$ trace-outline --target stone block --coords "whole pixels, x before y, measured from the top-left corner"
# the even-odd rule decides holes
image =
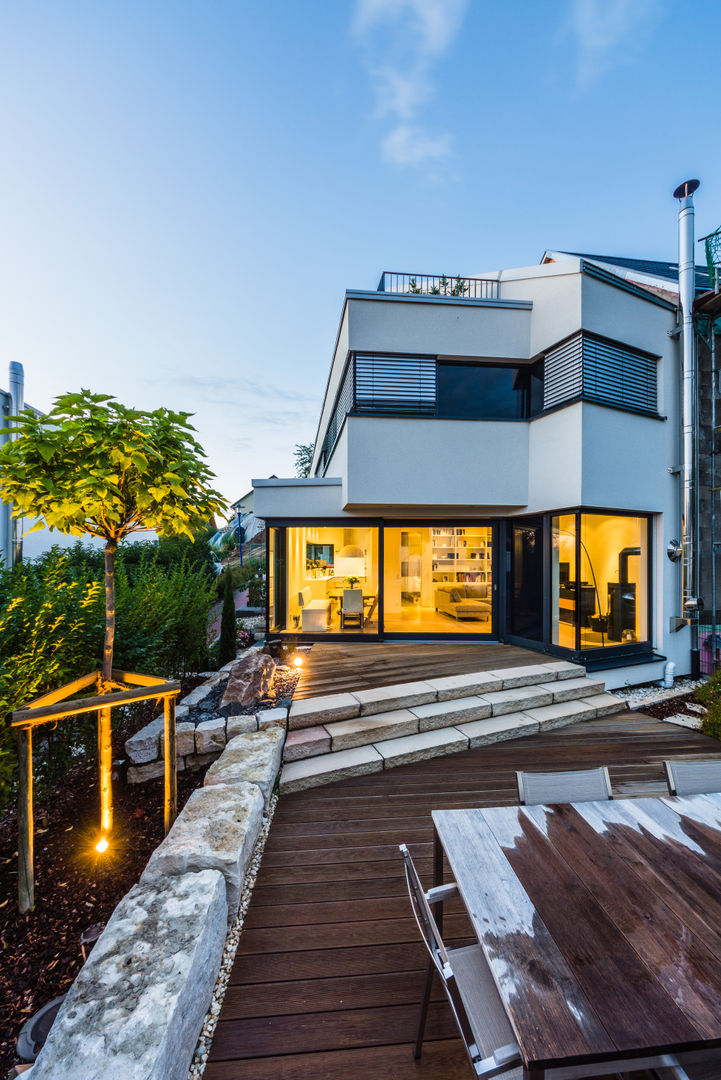
[[[223,716],[238,715],[243,709],[254,706],[261,698],[266,696],[272,685],[276,666],[275,662],[271,656],[258,650],[249,650],[232,666],[221,702],[219,711]]]
[[[436,690],[439,701],[478,695],[482,695],[487,692],[494,692],[502,690],[503,682],[501,678],[487,671],[482,671],[473,673],[465,673],[429,680],[428,684]]]
[[[100,1080],[186,1080],[191,1059],[212,996],[228,928],[224,877],[216,870],[206,870],[165,879],[157,883],[139,883],[121,900],[68,993],[32,1071],[33,1080]]]
[[[191,709],[187,706],[178,704],[176,707],[176,724],[187,719]]]
[[[283,768],[280,779],[280,793],[298,791],[353,777],[383,771],[383,758],[373,746],[363,746],[318,757],[314,757],[288,763]]]
[[[192,691],[181,700],[180,705],[190,708],[198,705],[214,690],[214,685],[207,683],[203,683]]]
[[[385,768],[389,768],[424,760],[467,749],[470,741],[461,731],[452,728],[431,730],[418,734],[377,743],[375,747],[383,758]]]
[[[162,759],[157,761],[143,765],[137,766],[129,766],[127,774],[127,782],[130,784],[142,783],[147,781],[164,775],[164,762]]]
[[[524,686],[484,695],[485,700],[492,704],[492,715],[496,716],[505,713],[518,711],[527,712],[529,708],[541,707],[552,703],[552,694],[535,686]]]
[[[539,723],[524,714],[516,712],[474,721],[458,725],[458,730],[468,738],[471,749],[481,746],[534,734],[539,731]]]
[[[352,695],[360,702],[360,715],[370,715],[398,709],[408,708],[436,700],[437,693],[433,686],[426,682],[413,682],[409,683],[378,687],[356,691]]]
[[[195,753],[195,725],[191,722],[184,722],[178,723],[176,719],[176,753],[178,757],[189,755]],[[165,740],[163,731],[160,737],[160,756],[164,757],[164,748]]]
[[[502,679],[504,690],[526,686],[548,680],[554,676],[545,666],[538,664],[502,669],[490,673]]]
[[[596,715],[596,711],[592,705],[587,704],[585,700],[576,700],[572,701],[559,702],[537,708],[523,709],[529,717],[538,722],[542,730],[548,730],[559,727],[585,719],[593,719]]]
[[[343,693],[313,698],[292,700],[288,722],[290,730],[295,730],[353,718],[360,715],[360,705],[356,697],[349,693]]]
[[[542,666],[545,670],[551,672],[555,679],[560,680],[578,678],[585,675],[586,669],[582,665],[576,664],[566,661],[559,661],[543,664]]]
[[[628,710],[628,703],[625,698],[621,698],[609,693],[598,693],[584,698],[583,703],[594,708],[597,717],[611,715]],[[689,707],[687,702],[686,707]]]
[[[185,765],[188,770],[194,770],[209,765],[220,757],[221,749],[211,753],[190,755],[185,758]]]
[[[211,869],[221,872],[225,879],[229,924],[237,915],[245,872],[262,825],[263,811],[263,797],[258,787],[252,784],[205,786],[194,791],[179,814],[169,833],[153,853],[141,877],[141,882],[151,881],[160,884],[170,876]]]
[[[269,726],[281,726],[284,730],[287,725],[288,711],[288,707],[279,707],[260,711],[257,713],[258,727],[260,729]]]
[[[283,755],[283,760],[287,762],[298,760],[331,752],[331,738],[325,727],[318,726],[289,732],[286,738]]]
[[[258,727],[257,718],[254,714],[229,717],[226,726],[226,742],[238,735],[256,731]]]
[[[229,742],[221,756],[208,770],[204,782],[206,786],[217,784],[233,784],[249,782],[256,785],[262,793],[266,809],[268,805],[280,767],[285,734],[283,730],[275,726],[264,730],[237,736]]]
[[[584,677],[575,679],[568,679],[539,685],[553,694],[553,702],[575,700],[593,695],[602,693],[604,689],[604,682]]]
[[[197,754],[207,754],[218,750],[222,750],[226,743],[226,722],[224,717],[218,717],[198,724],[195,730],[195,750]]]
[[[160,736],[164,728],[164,717],[160,716],[153,720],[125,741],[125,751],[130,759],[134,764],[139,765],[156,760],[159,756]]]
[[[416,733],[418,729],[418,719],[411,710],[399,709],[391,712],[356,718],[326,725],[326,729],[331,738],[331,748],[334,752],[374,743],[378,741]]]
[[[486,699],[477,696],[444,700],[413,707],[411,711],[419,719],[419,732],[453,726],[491,716],[492,706]]]

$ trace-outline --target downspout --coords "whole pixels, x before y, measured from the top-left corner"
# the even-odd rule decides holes
[[[11,537],[11,522],[10,505],[0,501],[0,566],[10,567],[12,554]],[[8,417],[12,414],[12,406],[10,394],[0,390],[0,429],[6,428],[9,423]],[[1,434],[0,439],[0,447],[10,440],[8,434]]]
[[[700,666],[698,627],[699,612],[704,607],[699,594],[697,486],[696,456],[698,443],[697,374],[696,342],[692,308],[695,296],[694,215],[693,193],[699,188],[699,180],[689,180],[678,186],[673,193],[680,203],[679,220],[679,303],[681,322],[682,365],[681,440],[682,502],[681,533],[682,562],[681,585],[681,615],[689,620],[691,637],[690,648],[691,676],[698,677]]]
[[[24,407],[24,372],[22,363],[11,361],[9,365],[9,389],[11,401],[11,415],[17,416]],[[22,561],[22,541],[20,523],[18,519],[10,516],[10,565],[14,566]],[[14,434],[9,437],[14,439]],[[11,516],[11,507],[9,511]]]

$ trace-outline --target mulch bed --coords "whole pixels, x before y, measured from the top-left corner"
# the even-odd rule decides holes
[[[646,705],[642,704],[637,711],[650,715],[658,719],[663,719],[685,711],[685,705],[689,702],[694,702],[694,692],[687,694],[660,701],[654,704]]]
[[[98,836],[99,796],[97,765],[80,761],[60,784],[35,809],[35,910],[21,917],[17,910],[17,836],[13,812],[0,823],[0,948],[3,954],[0,975],[0,1078],[4,1078],[16,1060],[15,1041],[24,1022],[46,1003],[68,990],[82,964],[79,935],[94,923],[105,923],[122,896],[137,882],[151,854],[163,838],[163,777],[140,785],[125,785],[120,777],[113,781],[114,822],[110,850],[101,856],[93,849]],[[137,710],[114,736],[114,758],[122,757],[124,739],[149,720],[153,712],[151,704],[146,710]],[[180,810],[194,789],[202,785],[206,769],[178,773],[178,805]],[[183,682],[183,695],[204,680],[192,679]]]

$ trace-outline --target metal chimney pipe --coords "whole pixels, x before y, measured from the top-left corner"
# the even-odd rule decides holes
[[[24,370],[22,364],[11,360],[9,364],[9,391],[11,399],[11,415],[16,416],[24,407]],[[10,565],[14,566],[22,561],[22,552],[23,544],[19,519],[10,517]],[[12,433],[10,439],[15,437]]]
[[[695,333],[693,319],[693,304],[695,296],[694,219],[693,195],[700,185],[700,180],[692,179],[681,184],[674,190],[674,197],[680,201],[679,222],[679,301],[681,321],[682,365],[681,439],[682,445],[682,508],[681,531],[682,559],[682,615],[689,619],[691,634],[691,675],[698,676],[700,664],[698,633],[698,617],[703,604],[699,597],[699,584],[696,457],[698,441],[697,436],[697,362]]]

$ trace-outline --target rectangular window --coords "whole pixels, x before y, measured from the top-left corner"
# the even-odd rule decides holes
[[[576,571],[576,514],[567,514],[551,518],[551,550],[552,556],[551,579],[551,639],[553,644],[571,649],[577,648],[576,637],[577,576]],[[582,593],[582,606],[588,603],[588,595]]]
[[[580,581],[582,596],[585,588],[589,594],[586,607],[581,600],[580,623],[580,649],[625,645],[648,641],[649,637],[648,614],[648,520],[642,517],[582,514],[580,541]]]
[[[383,413],[407,413],[411,415],[434,415],[436,399],[436,357],[410,357],[359,355],[355,356],[355,409],[362,412]]]
[[[378,529],[369,527],[315,526],[311,527],[288,527],[286,531],[285,574],[285,608],[282,628],[291,633],[359,633],[376,635],[378,630]]]
[[[524,367],[439,361],[437,373],[437,416],[444,418],[487,419],[522,419],[537,414],[543,408],[543,367],[537,364]]]
[[[493,586],[492,527],[483,525],[425,526],[410,525],[384,529],[384,631],[392,633],[490,634],[492,629]]]
[[[656,414],[658,408],[657,391],[657,357],[619,343],[611,342],[588,333],[579,333],[545,354],[544,408],[550,408],[578,398]]]

